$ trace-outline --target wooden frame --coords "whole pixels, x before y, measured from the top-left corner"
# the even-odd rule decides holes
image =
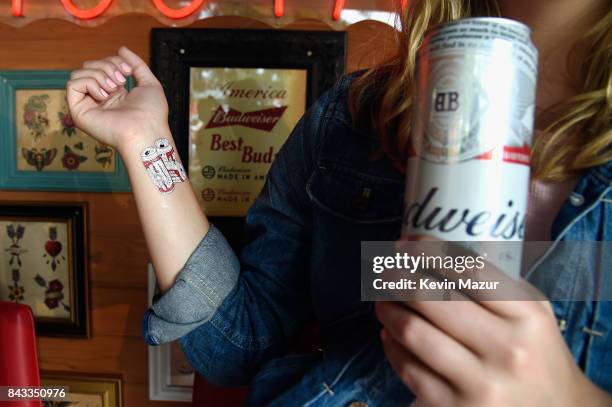
[[[4,293],[1,299],[28,304],[33,309],[37,336],[52,336],[86,338],[90,335],[89,318],[87,256],[87,218],[88,208],[86,203],[0,202],[0,235],[3,243],[0,270],[4,283],[0,289],[0,293]]]
[[[329,31],[304,31],[271,29],[267,30],[199,29],[152,29],[151,62],[152,69],[163,85],[170,106],[169,121],[181,160],[188,166],[191,152],[190,129],[190,85],[192,68],[231,69],[238,70],[242,69],[295,70],[306,70],[305,110],[339,79],[345,68],[347,37],[345,32]],[[209,214],[210,219],[224,234],[234,249],[240,249],[244,215],[221,215]],[[206,200],[203,189],[201,194],[196,190],[197,195]]]
[[[69,372],[41,371],[41,386],[64,386],[68,387],[69,402],[43,402],[43,407],[52,407],[58,405],[69,407],[74,406],[83,406],[83,398],[87,398],[85,405],[105,407],[123,407],[123,401],[122,381],[119,376],[78,372]]]
[[[13,71],[0,71],[0,146],[0,189],[63,191],[91,191],[95,192],[120,191],[130,191],[129,183],[126,169],[117,152],[97,142],[94,153],[89,151],[89,157],[75,149],[74,145],[83,147],[83,140],[92,140],[72,126],[62,128],[62,134],[66,131],[67,136],[59,142],[65,146],[48,150],[55,150],[53,154],[46,155],[44,159],[37,159],[36,153],[40,153],[39,145],[33,144],[24,150],[18,148],[18,127],[26,120],[25,115],[18,117],[18,112],[23,106],[17,102],[19,92],[38,91],[52,93],[57,97],[57,91],[65,89],[70,76],[70,70],[17,70]],[[47,125],[51,124],[64,126],[63,116],[57,117],[51,113],[51,117],[44,116]],[[88,159],[91,166],[95,162],[96,169],[78,170],[79,166]],[[53,170],[45,169],[45,164],[50,166],[54,160],[57,167]],[[27,160],[28,166],[20,169],[19,165],[23,160]],[[105,170],[107,164],[114,166],[114,171]],[[126,86],[129,90],[133,82],[130,78]],[[85,145],[90,150],[93,146],[93,141]],[[46,95],[49,100],[54,101],[53,97]],[[64,116],[64,112],[53,112]],[[54,134],[46,137],[56,137]]]

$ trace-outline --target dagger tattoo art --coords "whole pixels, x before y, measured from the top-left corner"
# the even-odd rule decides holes
[[[27,250],[20,247],[20,242],[24,235],[25,231],[25,227],[19,224],[15,230],[15,225],[11,224],[6,226],[7,234],[10,239],[12,243],[5,251],[9,252],[10,256],[9,263],[11,266],[15,263],[20,267],[22,266],[22,262],[20,256],[23,253],[27,252]]]

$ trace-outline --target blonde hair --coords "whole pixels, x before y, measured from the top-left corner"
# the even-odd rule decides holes
[[[373,131],[377,133],[381,143],[381,150],[378,155],[386,154],[398,169],[404,171],[412,127],[411,109],[414,97],[412,91],[415,85],[415,70],[418,50],[428,29],[434,25],[466,17],[487,16],[500,16],[497,0],[412,0],[400,16],[402,29],[398,34],[398,50],[392,58],[367,71],[352,83],[349,95],[349,106],[356,126],[371,126]],[[532,147],[532,172],[535,177],[545,180],[563,180],[573,172],[603,164],[612,159],[612,10],[582,37],[587,48],[581,71],[580,93],[566,101],[547,109],[547,113],[557,118],[544,130],[548,136],[538,138]]]

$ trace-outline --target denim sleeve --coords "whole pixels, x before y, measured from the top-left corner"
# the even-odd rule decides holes
[[[261,193],[248,212],[245,221],[245,243],[238,264],[221,237],[215,238],[219,248],[201,243],[206,247],[193,253],[202,259],[190,267],[189,279],[198,283],[191,286],[186,282],[173,286],[145,316],[145,337],[152,344],[180,336],[180,343],[192,366],[211,382],[220,385],[247,384],[262,363],[281,352],[305,321],[312,317],[309,276],[310,270],[311,208],[305,185],[314,170],[315,157],[325,126],[325,121],[337,95],[337,91],[329,91],[300,120],[274,160]],[[223,288],[232,287],[226,297],[212,276],[224,275]],[[168,308],[159,305],[176,288],[175,300],[167,300]],[[207,298],[214,290],[216,298]],[[188,312],[182,310],[195,307]]]
[[[218,229],[211,225],[209,230],[187,261],[173,285],[167,292],[160,296],[156,296],[151,307],[145,314],[143,321],[143,335],[148,344],[155,345],[174,340],[184,335],[203,323],[209,320],[236,283],[240,269],[239,262],[228,243]]]

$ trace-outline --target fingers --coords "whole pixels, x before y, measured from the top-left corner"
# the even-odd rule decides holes
[[[90,61],[86,61],[83,65],[83,69],[76,70],[71,73],[71,80],[89,79],[86,81],[79,81],[78,86],[73,89],[71,99],[74,104],[86,96],[89,91],[92,91],[91,95],[95,100],[100,101],[104,100],[112,93],[122,89],[126,82],[129,75],[134,75],[138,85],[159,85],[159,83],[145,62],[136,54],[125,47],[120,47],[118,54],[104,59]],[[98,85],[93,85],[93,80]],[[82,93],[85,89],[87,93]]]
[[[84,69],[99,70],[105,75],[105,82],[114,90],[124,85],[127,81],[127,76],[129,76],[131,69],[126,69],[128,66],[123,59],[117,56],[113,56],[102,60],[88,61],[83,64]]]
[[[391,366],[398,376],[411,390],[417,397],[420,404],[416,405],[446,406],[450,405],[453,398],[453,390],[449,384],[420,361],[383,329],[381,336],[382,344],[386,355]]]
[[[89,61],[84,62],[83,67],[86,68],[98,68],[105,69],[109,76],[114,77],[115,71],[119,71],[121,73],[125,76],[130,75],[133,69],[128,65],[124,59],[117,55],[113,55],[104,59]]]
[[[548,304],[548,301],[537,301],[536,298],[544,298],[544,296],[531,287],[529,283],[521,281],[522,292],[529,292],[530,299],[521,299],[512,301],[496,300],[485,300],[479,301],[479,304],[496,314],[510,321],[522,320],[530,317],[530,316],[543,310],[548,313],[550,308],[542,304]]]
[[[123,83],[116,83],[119,81],[110,79],[106,72],[101,69],[88,68],[90,69],[84,69],[76,70],[71,72],[71,79],[91,78],[95,79],[98,84],[100,88],[104,89],[109,94],[119,89],[122,84],[125,83],[125,77]]]
[[[85,77],[68,80],[66,94],[70,114],[76,125],[80,128],[85,130],[84,123],[81,123],[81,118],[84,113],[97,107],[98,103],[107,100],[109,96],[93,77]]]
[[[496,348],[496,339],[504,336],[502,333],[507,329],[506,325],[492,313],[477,303],[467,301],[410,301],[403,303],[424,317],[438,328],[479,355],[485,356]],[[480,327],[476,331],[473,327]]]
[[[107,100],[110,94],[122,89],[133,69],[124,59],[117,55],[103,59],[84,62],[83,69],[75,70],[71,72],[71,79],[68,84],[67,89],[67,95],[69,106],[73,108],[80,102],[89,95],[95,100],[99,102]]]
[[[546,300],[545,296],[529,283],[522,279],[517,279],[507,274],[491,261],[481,260],[484,267],[466,267],[460,272],[438,266],[421,267],[419,271],[420,275],[451,283],[455,286],[454,290],[483,307],[492,313],[509,320],[521,319],[533,312],[532,302]],[[403,253],[420,253],[427,258],[444,258],[448,256],[465,259],[469,257],[477,258],[477,254],[472,248],[451,242],[445,242],[444,245],[432,243],[429,238],[415,236],[410,240],[404,239],[397,241],[395,245],[396,251]],[[480,251],[495,251],[499,249],[491,243],[485,246],[481,244]],[[493,289],[480,289],[480,284],[495,284]],[[431,297],[431,293],[426,291],[425,295]],[[412,291],[410,296],[417,297]]]
[[[473,391],[473,385],[479,381],[475,376],[481,371],[480,362],[472,352],[413,311],[398,303],[380,302],[375,305],[378,318],[388,332],[396,342],[403,346],[434,372],[457,388]]]
[[[155,76],[144,61],[136,54],[130,50],[126,47],[121,47],[119,50],[119,56],[124,59],[127,63],[132,69],[132,73],[136,81],[139,86],[146,85],[158,85],[159,83]]]
[[[69,80],[67,87],[67,98],[69,106],[75,106],[87,96],[90,96],[98,102],[104,102],[109,96],[109,95],[94,77],[82,77]]]

